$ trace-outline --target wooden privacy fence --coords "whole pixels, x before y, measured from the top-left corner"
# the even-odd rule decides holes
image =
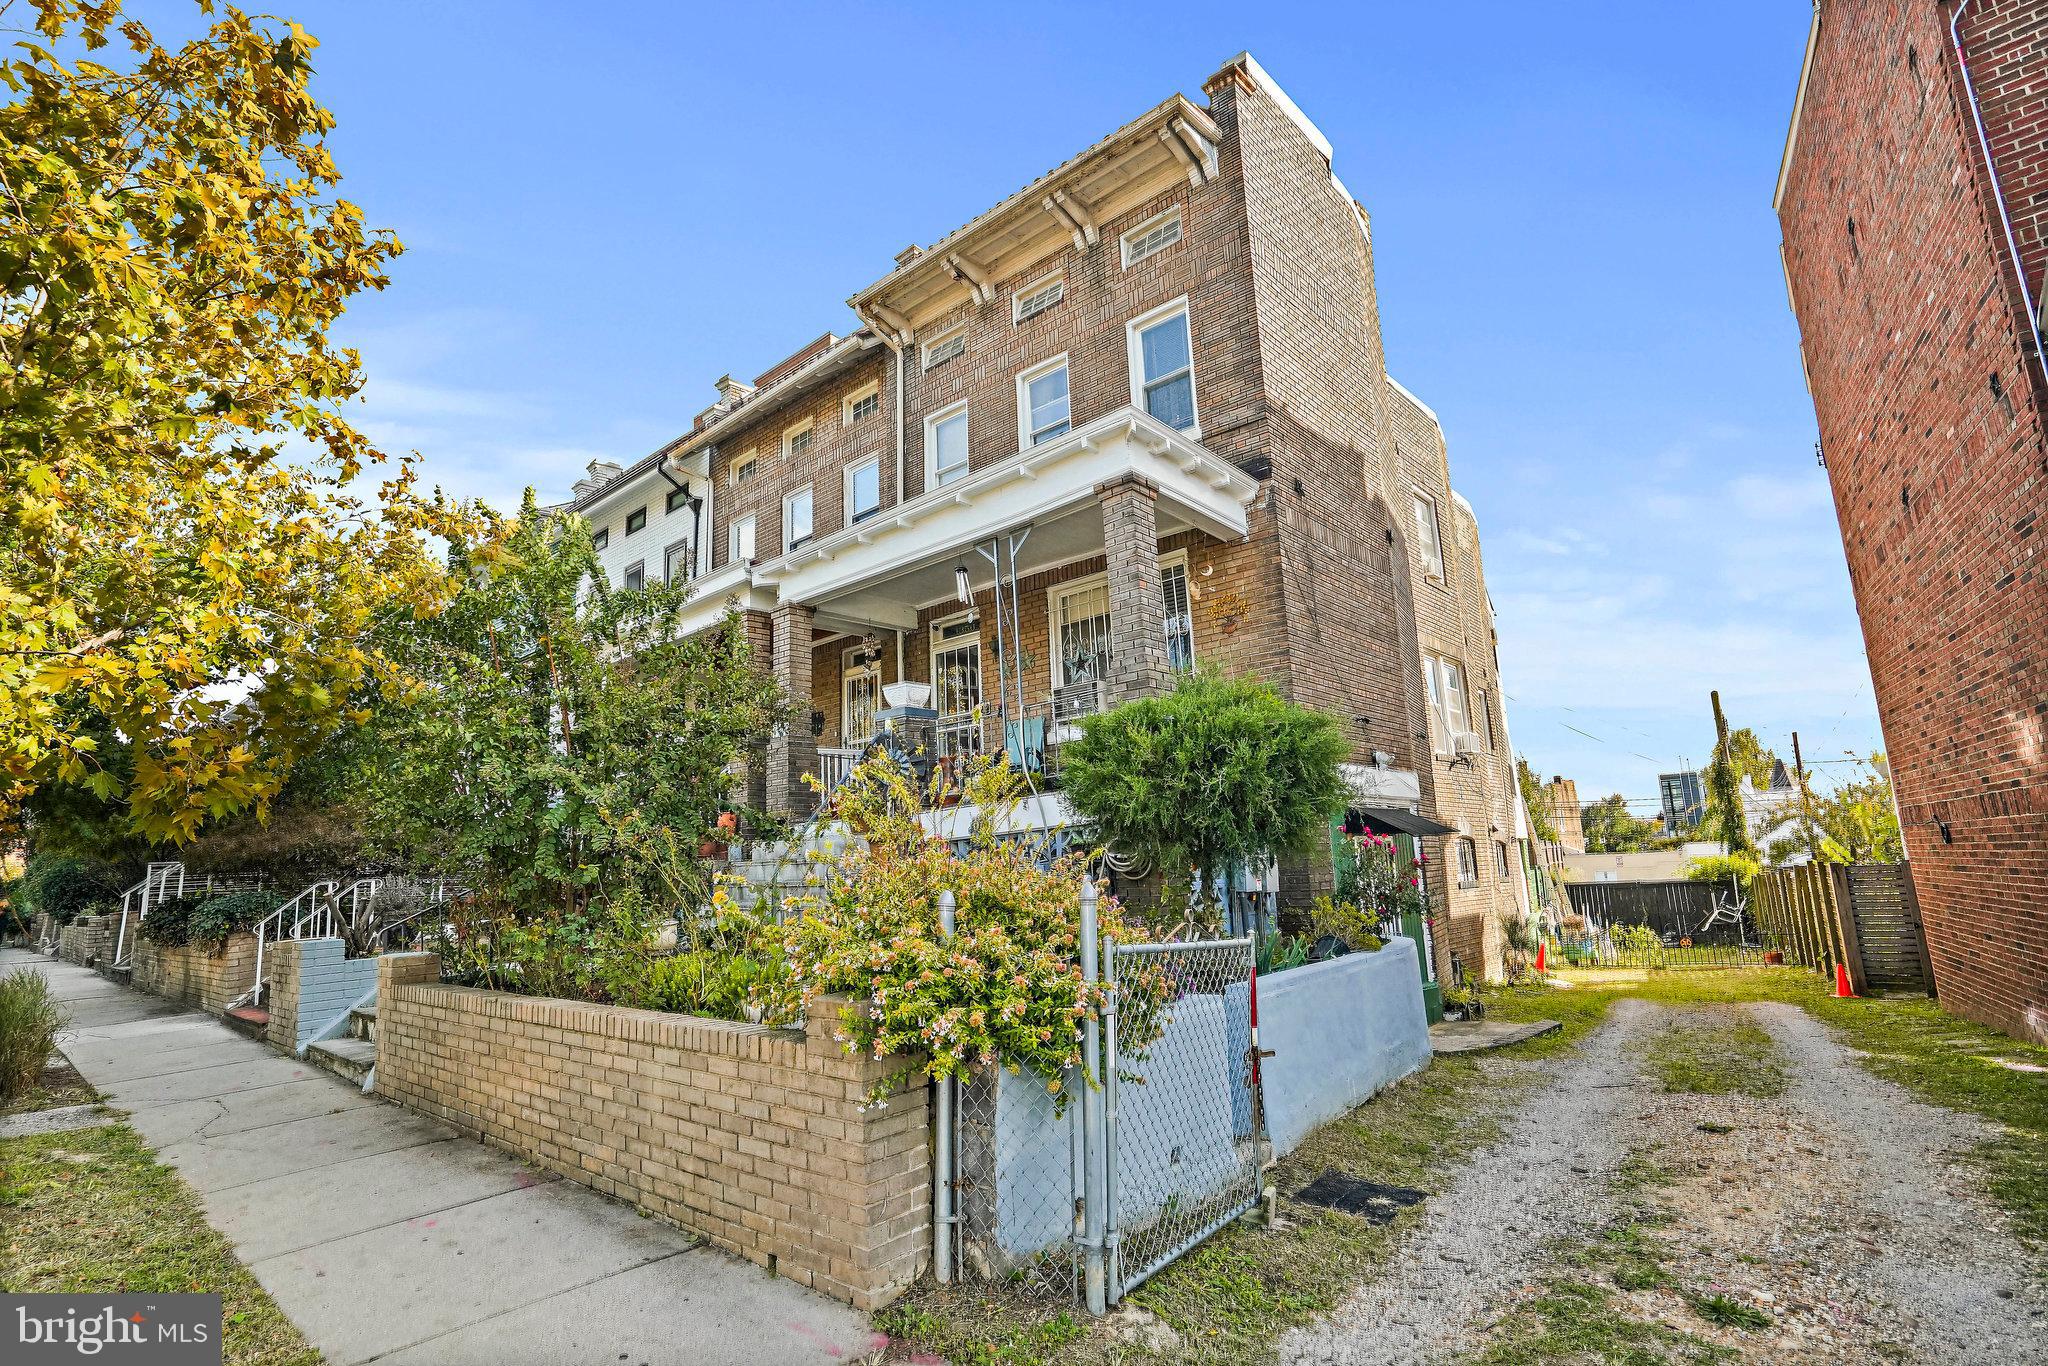
[[[1832,977],[1838,962],[1846,968],[1853,991],[1912,990],[1933,994],[1933,980],[1909,867],[1903,864],[1811,865],[1765,870],[1754,880],[1752,911],[1770,946],[1784,953],[1787,962],[1798,964]]]

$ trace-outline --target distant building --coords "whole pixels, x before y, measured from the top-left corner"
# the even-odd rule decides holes
[[[1687,866],[1695,859],[1713,857],[1725,853],[1725,845],[1715,841],[1690,841],[1675,849],[1637,851],[1622,853],[1582,853],[1566,856],[1561,862],[1568,882],[1636,882],[1677,880],[1685,878]]]
[[[1697,770],[1660,775],[1660,795],[1664,830],[1666,834],[1677,834],[1695,829],[1704,814],[1704,796],[1701,776]]]
[[[1586,847],[1581,808],[1574,781],[1555,775],[1542,789],[1544,806],[1556,835],[1556,842],[1565,853],[1583,853]]]
[[[1799,789],[1783,761],[1776,761],[1768,788],[1758,788],[1747,773],[1741,778],[1738,794],[1750,835],[1759,850],[1768,855],[1772,845],[1801,834]],[[1787,865],[1802,864],[1810,860],[1810,852],[1803,848],[1780,861]]]

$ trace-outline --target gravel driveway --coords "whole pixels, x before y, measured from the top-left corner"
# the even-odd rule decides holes
[[[1325,1322],[1285,1337],[1278,1356],[1288,1363],[1449,1362],[1480,1347],[1500,1317],[1528,1299],[1565,1250],[1624,1213],[1615,1177],[1633,1155],[1656,1165],[1658,1180],[1631,1193],[1631,1210],[1653,1209],[1654,1237],[1686,1293],[1723,1295],[1768,1313],[1770,1325],[1749,1330],[1706,1323],[1674,1287],[1612,1293],[1612,1305],[1630,1319],[1667,1325],[1754,1361],[2003,1363],[2048,1360],[2048,1307],[2020,1249],[1956,1155],[1987,1135],[1981,1120],[1929,1106],[1861,1068],[1823,1026],[1793,1006],[1770,1004],[1678,1010],[1624,997],[1604,1025],[1571,1054],[1545,1065],[1554,1075],[1525,1101],[1501,1140],[1475,1158],[1427,1213],[1396,1259]],[[1775,1043],[1791,1082],[1779,1096],[1667,1094],[1641,1072],[1638,1055],[1645,1041],[1666,1027],[1711,1027],[1746,1013]]]

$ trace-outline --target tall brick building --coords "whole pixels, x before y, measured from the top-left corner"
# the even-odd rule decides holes
[[[1262,676],[1291,698],[1339,717],[1354,751],[1349,771],[1361,820],[1418,833],[1433,861],[1440,958],[1455,950],[1472,972],[1498,965],[1497,915],[1521,908],[1527,884],[1496,846],[1512,838],[1512,780],[1475,522],[1453,493],[1435,417],[1385,376],[1368,219],[1333,173],[1331,144],[1247,54],[1205,82],[1206,104],[1175,95],[932,245],[905,249],[889,272],[849,299],[861,327],[815,340],[747,385],[728,376],[691,430],[628,469],[594,464],[573,505],[599,532],[605,571],[622,584],[679,576],[693,583],[687,628],[709,629],[734,609],[792,697],[811,700],[811,715],[772,740],[755,795],[772,810],[801,816],[814,801],[805,774],[834,782],[872,732],[881,687],[900,681],[930,685],[940,755],[1010,748],[1044,771],[1033,819],[1062,821],[1056,749],[1080,715],[1169,687],[1176,670],[1197,664]],[[1281,896],[1297,903],[1332,882],[1331,852],[1280,869]]]
[[[1783,232],[1783,260],[1869,658],[1908,851],[1924,914],[1938,992],[1952,1010],[2031,1038],[2048,1040],[2048,595],[2036,556],[2048,471],[2039,306],[2048,259],[2048,0],[1828,0],[1817,5],[1775,201]]]

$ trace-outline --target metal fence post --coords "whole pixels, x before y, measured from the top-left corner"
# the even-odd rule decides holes
[[[1119,1102],[1118,993],[1117,945],[1113,939],[1103,942],[1103,979],[1106,992],[1102,1015],[1104,1070],[1103,1078],[1104,1116],[1101,1130],[1105,1149],[1103,1195],[1104,1257],[1107,1284],[1105,1294],[1106,1303],[1114,1303],[1121,1299],[1120,1233],[1118,1226],[1118,1189],[1116,1153]]]
[[[936,1081],[936,1100],[933,1197],[933,1258],[935,1279],[943,1285],[954,1280],[954,1203],[956,1151],[954,1141],[954,1107],[956,1079],[946,1075]],[[937,904],[941,937],[953,938],[956,922],[956,899],[951,889],[940,892]]]
[[[1106,1137],[1101,1092],[1101,1036],[1093,1020],[1082,1021],[1084,1076],[1081,1097],[1085,1183],[1084,1187],[1082,1244],[1084,1253],[1085,1303],[1089,1314],[1099,1316],[1107,1312],[1104,1252],[1107,1173]],[[1092,881],[1084,877],[1080,892],[1079,950],[1084,984],[1092,986],[1097,981],[1098,927],[1097,893]]]

